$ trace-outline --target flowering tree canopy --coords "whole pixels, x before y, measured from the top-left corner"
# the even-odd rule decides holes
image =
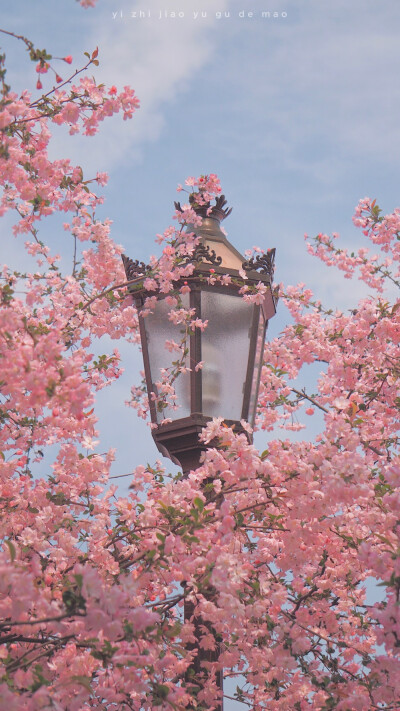
[[[21,36],[36,66],[39,91],[52,70],[57,84],[35,100],[27,90],[17,95],[7,84],[4,55],[1,59],[2,94],[0,120],[1,213],[15,215],[14,234],[32,266],[24,272],[3,265],[0,298],[1,415],[0,472],[0,699],[9,711],[116,709],[212,709],[218,700],[217,667],[236,682],[235,699],[246,707],[273,711],[398,709],[400,705],[400,526],[400,468],[398,435],[400,308],[390,296],[399,285],[400,209],[383,217],[375,201],[361,200],[353,220],[381,256],[363,249],[351,255],[322,233],[307,245],[315,257],[367,283],[371,294],[346,314],[323,306],[304,285],[280,288],[281,309],[288,308],[287,326],[279,337],[266,344],[256,426],[267,431],[300,429],[302,416],[321,410],[325,424],[314,442],[274,438],[262,454],[217,417],[201,435],[210,445],[199,468],[185,477],[170,477],[159,467],[136,467],[128,495],[122,498],[108,480],[113,453],[96,453],[95,392],[115,381],[121,373],[118,350],[96,357],[90,352],[93,341],[105,335],[139,342],[138,321],[120,258],[122,250],[110,237],[110,223],[95,216],[101,198],[94,191],[107,180],[103,173],[89,179],[67,159],[51,160],[47,152],[53,123],[92,136],[101,121],[119,111],[130,120],[139,103],[132,89],[98,86],[85,72],[97,59],[97,50],[87,55],[87,65],[63,81],[48,54]],[[149,265],[145,287],[168,295],[172,318],[186,329],[206,328],[181,306],[178,284],[193,268],[182,258],[193,253],[197,237],[185,229],[200,219],[193,205],[210,206],[221,189],[216,175],[187,179],[188,203],[176,211],[176,225],[157,237],[163,254]],[[60,213],[72,247],[69,265],[45,244],[40,229],[46,217]],[[202,648],[220,647],[219,661],[208,665],[203,679],[190,676],[195,619],[200,620]],[[159,376],[167,397],[183,365],[183,343],[170,345],[178,351],[175,371]],[[304,387],[304,365],[319,362],[322,370],[315,393]],[[385,601],[367,605],[366,579],[380,580]],[[139,386],[132,388],[132,404],[145,416],[147,399]],[[243,298],[258,300],[262,286],[251,291],[243,283]],[[183,621],[183,600],[190,601],[195,618]],[[56,452],[50,467],[46,452]]]

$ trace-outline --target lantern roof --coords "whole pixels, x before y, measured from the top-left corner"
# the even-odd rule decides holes
[[[275,248],[247,259],[231,244],[221,228],[221,222],[232,213],[232,208],[227,207],[227,201],[224,195],[217,197],[213,206],[210,202],[200,203],[196,201],[197,194],[193,193],[189,197],[190,205],[202,219],[200,225],[187,225],[187,232],[195,233],[200,239],[192,254],[186,257],[185,262],[181,262],[181,267],[185,263],[192,262],[195,266],[194,276],[209,271],[212,266],[214,273],[237,275],[241,270],[246,273],[247,284],[261,281],[271,286],[274,270]],[[129,289],[137,295],[146,290],[137,288],[144,275],[151,273],[154,267],[122,255],[127,278],[134,282],[138,282],[136,286]],[[177,211],[184,212],[179,202],[174,202]],[[274,293],[274,301],[277,295]]]
[[[226,207],[227,201],[224,195],[217,197],[213,206],[209,203],[202,205],[196,204],[195,196],[191,195],[188,200],[196,213],[202,218],[202,222],[200,226],[189,225],[187,231],[193,232],[200,237],[200,247],[204,247],[210,253],[215,253],[219,266],[224,269],[231,269],[238,270],[242,268],[245,258],[229,241],[221,228],[221,222],[232,213],[232,208]],[[192,260],[197,261],[196,256],[204,256],[204,250],[195,250]],[[180,210],[180,203],[175,203],[176,209]]]

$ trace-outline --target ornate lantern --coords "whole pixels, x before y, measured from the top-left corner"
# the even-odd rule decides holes
[[[219,225],[230,213],[224,196],[220,196],[208,215],[206,206],[194,208],[203,217],[201,227],[189,228],[201,239],[190,259],[194,266],[194,271],[187,281],[191,291],[181,295],[183,309],[194,309],[195,317],[209,322],[204,331],[197,328],[192,332],[187,348],[187,371],[180,374],[174,382],[178,408],[169,407],[157,408],[151,393],[158,394],[155,384],[160,378],[160,369],[170,369],[177,355],[166,350],[166,341],[180,341],[180,326],[168,318],[171,307],[162,293],[157,293],[157,301],[151,313],[142,314],[146,297],[155,295],[141,287],[147,267],[122,256],[127,277],[132,283],[130,290],[138,308],[145,374],[152,422],[155,426],[151,432],[160,452],[182,466],[184,472],[199,465],[200,452],[206,448],[197,437],[210,419],[222,416],[228,425],[243,431],[240,420],[254,423],[266,328],[269,320],[276,312],[276,299],[272,290],[275,249],[247,261],[226,238]],[[244,300],[240,290],[244,283],[250,288],[261,283],[264,294],[256,303]],[[227,274],[231,279],[218,279]],[[183,285],[183,281],[177,284],[178,289]],[[201,361],[203,367],[196,368]]]

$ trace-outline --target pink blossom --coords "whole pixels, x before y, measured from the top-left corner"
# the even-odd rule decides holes
[[[357,207],[353,221],[372,245],[352,254],[341,248],[338,235],[319,234],[307,247],[310,253],[351,280],[356,275],[368,285],[371,294],[345,313],[324,306],[305,284],[281,286],[282,334],[257,347],[262,361],[256,420],[262,453],[251,443],[252,427],[244,420],[210,419],[198,437],[203,449],[194,470],[172,476],[159,460],[124,472],[110,470],[116,453],[99,445],[96,416],[96,393],[104,387],[114,387],[122,372],[119,351],[109,347],[110,340],[125,339],[133,349],[140,343],[138,314],[127,288],[120,247],[112,240],[112,221],[98,218],[102,198],[93,191],[107,181],[104,172],[89,178],[66,158],[52,161],[48,153],[52,122],[92,136],[104,120],[120,111],[127,120],[139,106],[133,90],[103,87],[87,75],[52,92],[44,109],[25,92],[8,93],[0,117],[5,151],[0,155],[1,213],[14,212],[16,244],[30,265],[23,274],[11,265],[2,267],[0,310],[2,400],[0,442],[0,618],[4,620],[0,659],[8,678],[0,684],[2,703],[11,710],[55,708],[85,711],[97,707],[165,708],[214,707],[219,694],[214,674],[223,665],[228,675],[243,676],[243,689],[238,695],[249,707],[276,710],[329,708],[366,710],[400,705],[398,646],[400,627],[398,599],[399,557],[398,347],[400,340],[399,304],[381,291],[398,277],[400,210],[382,216],[375,202],[365,197]],[[203,369],[204,362],[192,362],[186,349],[193,330],[208,327],[195,308],[186,308],[195,266],[185,262],[199,243],[193,229],[202,222],[192,202],[208,210],[222,189],[215,173],[188,178],[191,199],[157,240],[164,248],[160,257],[150,257],[151,273],[142,279],[148,295],[141,313],[145,319],[163,297],[169,309],[168,323],[178,334],[166,342],[167,361],[152,377],[158,391],[149,395],[159,412],[164,434],[179,415],[179,380]],[[262,304],[268,288],[261,282],[254,286],[242,270],[235,278],[212,271],[208,282],[227,285],[246,301]],[[42,221],[61,212],[64,231],[51,239],[73,240],[75,255],[67,265],[44,241]],[[206,661],[196,700],[187,680],[195,649],[215,650],[217,634],[221,640],[219,661]],[[129,405],[148,420],[149,399],[143,372],[131,389]],[[300,431],[317,408],[316,436],[284,434]],[[381,602],[369,603],[366,594],[371,578],[380,581]],[[309,364],[320,370],[311,392],[307,376]],[[114,486],[121,476],[128,485],[124,490]],[[227,362],[228,384],[237,385]]]

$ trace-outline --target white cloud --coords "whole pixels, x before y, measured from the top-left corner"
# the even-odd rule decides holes
[[[140,12],[140,5],[135,6],[126,2],[95,16],[86,44],[92,48],[98,45],[100,65],[96,73],[96,80],[110,86],[114,84],[120,88],[126,85],[133,87],[142,105],[132,121],[122,122],[119,116],[105,122],[101,129],[101,134],[90,141],[76,139],[70,152],[73,160],[84,162],[88,170],[99,170],[99,161],[109,170],[120,162],[133,161],[138,158],[145,142],[156,140],[161,134],[164,123],[163,113],[166,106],[170,104],[196,80],[196,73],[211,59],[217,39],[215,32],[215,0],[202,0],[200,8],[184,6],[184,18],[159,19],[160,3],[156,0],[147,0],[144,12],[151,14],[142,19],[130,17],[132,11]],[[63,139],[60,133],[53,142],[53,151],[56,155],[63,150]],[[228,0],[219,0],[218,10],[222,11],[228,6]],[[167,2],[162,4],[162,12],[171,12]],[[196,20],[193,15],[194,11],[201,13]]]

